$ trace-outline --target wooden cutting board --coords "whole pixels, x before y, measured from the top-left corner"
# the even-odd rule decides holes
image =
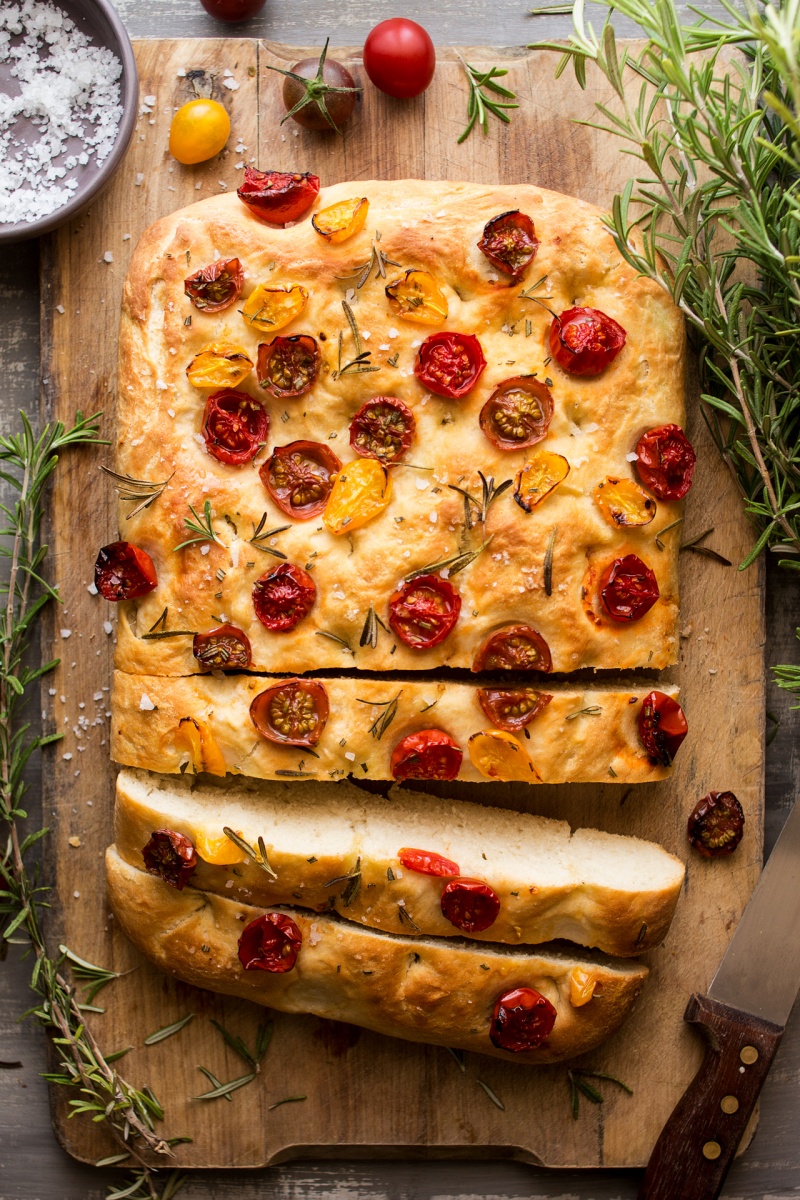
[[[91,961],[127,974],[98,994],[106,1013],[89,1018],[104,1048],[134,1047],[121,1064],[128,1079],[151,1086],[167,1110],[163,1136],[190,1135],[194,1141],[175,1150],[178,1164],[256,1167],[300,1155],[452,1154],[510,1156],[546,1166],[637,1166],[645,1163],[661,1125],[698,1065],[701,1050],[681,1018],[689,993],[707,986],[758,876],[762,859],[764,663],[763,585],[758,566],[745,573],[688,552],[681,559],[683,612],[680,666],[669,675],[681,684],[691,729],[671,781],[642,787],[596,786],[433,785],[473,801],[504,804],[659,841],[689,862],[686,887],[668,941],[647,957],[653,973],[634,1014],[621,1032],[579,1065],[614,1074],[635,1089],[632,1097],[608,1084],[602,1108],[583,1101],[578,1120],[572,1120],[566,1067],[532,1069],[467,1055],[465,1072],[441,1049],[410,1045],[316,1019],[276,1014],[273,1041],[258,1080],[226,1100],[192,1100],[209,1086],[196,1067],[204,1065],[225,1082],[246,1070],[208,1021],[213,1016],[252,1043],[260,1012],[254,1006],[197,991],[155,973],[114,930],[105,902],[102,858],[112,827],[113,771],[108,759],[108,688],[112,659],[111,606],[89,592],[96,549],[116,536],[115,497],[97,466],[112,459],[106,448],[67,454],[56,475],[49,520],[50,567],[65,600],[45,634],[44,654],[64,659],[42,694],[48,725],[66,734],[45,764],[45,814],[51,828],[49,868],[57,896],[48,935]],[[143,230],[160,215],[240,182],[244,161],[271,168],[314,170],[324,181],[415,177],[534,183],[606,205],[636,165],[611,138],[570,120],[592,117],[594,101],[609,98],[593,73],[583,94],[567,75],[554,82],[554,56],[476,48],[463,51],[467,60],[507,65],[521,105],[508,129],[497,124],[457,145],[466,117],[466,85],[454,52],[442,50],[432,88],[414,102],[394,102],[369,86],[344,138],[280,125],[280,79],[266,64],[290,62],[311,52],[244,40],[141,41],[136,48],[143,98],[152,97],[113,185],[85,215],[44,244],[42,269],[44,415],[70,421],[75,411],[103,410],[104,435],[113,439],[117,323],[121,289],[131,251]],[[752,543],[735,485],[716,454],[693,399],[688,426],[700,460],[683,527],[687,537],[713,527],[707,542],[737,564]],[[233,127],[228,151],[209,164],[184,169],[165,149],[173,108],[191,97],[195,72],[230,109]],[[735,789],[748,816],[744,843],[729,860],[708,862],[689,851],[684,828],[690,807],[709,789]],[[95,1125],[67,1120],[66,1094],[56,1088],[53,1117],[60,1142],[73,1156],[93,1162],[111,1151]],[[192,1011],[196,1018],[183,1032],[148,1049],[143,1038]],[[353,51],[337,51],[363,83],[363,70]],[[496,1107],[477,1080],[489,1085],[504,1107]],[[307,1099],[271,1109],[277,1100],[300,1095]]]

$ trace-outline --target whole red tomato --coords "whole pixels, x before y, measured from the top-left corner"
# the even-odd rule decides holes
[[[436,59],[434,45],[427,31],[414,21],[399,17],[386,20],[375,26],[366,39],[363,52],[364,68],[371,81],[378,89],[395,98],[406,99],[414,97],[425,91],[433,77]]]
[[[218,19],[228,23],[236,23],[249,19],[255,15],[263,8],[265,0],[201,0],[202,5],[209,14]]]

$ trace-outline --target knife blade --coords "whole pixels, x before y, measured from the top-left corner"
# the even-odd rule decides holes
[[[800,988],[800,802],[793,807],[706,995],[692,995],[684,1019],[701,1028],[708,1041],[702,1065],[668,1120],[654,1148],[639,1193],[639,1200],[716,1200],[756,1104]]]

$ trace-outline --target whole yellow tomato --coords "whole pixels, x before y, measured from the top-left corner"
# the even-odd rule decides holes
[[[170,128],[169,149],[174,158],[186,165],[196,164],[212,158],[224,148],[230,134],[230,118],[224,106],[216,101],[208,99],[196,99],[185,104],[175,113]]]

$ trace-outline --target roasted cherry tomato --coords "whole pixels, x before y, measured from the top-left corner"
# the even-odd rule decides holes
[[[623,623],[639,620],[649,611],[659,598],[660,593],[655,574],[637,555],[629,554],[610,563],[603,573],[600,583],[600,593],[605,611],[613,620]]]
[[[640,439],[636,447],[637,459],[635,463],[636,471],[642,483],[660,499],[666,501],[676,501],[685,497],[691,487],[697,457],[691,443],[679,426],[671,424],[648,430]]]
[[[229,343],[215,343],[207,346],[195,355],[186,369],[187,378],[192,385],[198,388],[236,388],[247,376],[253,368],[253,362],[242,347]]]
[[[500,899],[489,885],[479,880],[464,878],[458,878],[447,884],[443,890],[441,897],[441,910],[446,919],[457,928],[468,934],[485,931],[494,923],[500,911]]]
[[[428,729],[404,737],[395,745],[391,758],[391,769],[393,778],[400,781],[407,779],[436,779],[451,780],[457,778],[463,758],[463,752],[456,742],[444,731],[437,729]]]
[[[607,522],[616,528],[639,527],[649,524],[656,516],[656,502],[633,480],[609,476],[594,489],[593,496]]]
[[[265,333],[275,332],[289,324],[299,316],[308,301],[308,290],[300,284],[282,285],[259,284],[246,300],[241,310],[242,316],[250,327]]]
[[[389,622],[396,635],[409,647],[422,650],[438,645],[447,637],[456,624],[461,608],[461,598],[449,582],[434,574],[424,574],[407,581],[392,596],[389,603]]]
[[[247,861],[248,856],[224,833],[218,835],[195,832],[195,848],[199,858],[208,863],[219,866],[237,865]],[[237,830],[238,835],[242,836],[241,831]]]
[[[237,191],[237,195],[255,217],[274,225],[281,225],[298,220],[311,206],[319,193],[320,181],[316,175],[275,171],[261,172],[247,165],[244,170],[244,183]]]
[[[260,970],[275,973],[284,973],[293,969],[302,945],[302,934],[292,918],[283,913],[269,912],[246,924],[238,943],[238,957],[245,970]]]
[[[324,509],[333,486],[331,476],[338,474],[342,467],[341,461],[325,443],[306,441],[295,441],[284,446],[275,448],[271,456],[260,468],[259,475],[271,498],[284,513],[298,520],[308,520],[320,514]]]
[[[309,335],[276,336],[271,342],[258,345],[257,376],[259,384],[277,399],[288,399],[298,397],[309,391],[316,380],[320,364],[320,353],[316,339]]]
[[[333,478],[333,486],[322,517],[323,522],[328,530],[335,535],[347,534],[360,528],[384,511],[390,502],[392,494],[392,482],[386,467],[377,459],[361,457],[343,466],[338,475]]]
[[[193,641],[193,655],[204,669],[235,669],[246,670],[251,664],[251,646],[247,635],[235,625],[225,623],[206,632],[195,634]]]
[[[369,200],[365,197],[344,200],[317,212],[312,218],[312,224],[317,233],[332,244],[339,244],[347,240],[364,227],[368,213]]]
[[[252,593],[256,616],[267,629],[274,632],[291,631],[310,611],[316,599],[316,587],[311,577],[305,570],[294,564],[283,562],[257,580]]]
[[[223,105],[212,99],[199,98],[183,104],[172,118],[169,136],[169,151],[176,160],[185,165],[192,165],[203,162],[217,155],[224,147],[230,134],[230,119],[227,111]]]
[[[377,459],[386,464],[398,461],[408,449],[415,435],[416,426],[413,414],[404,402],[394,397],[378,396],[369,400],[358,410],[350,424],[350,443],[354,450],[361,456]]]
[[[193,843],[186,835],[170,830],[156,830],[152,834],[141,852],[147,872],[156,876],[178,890],[183,890],[196,869],[197,857]]]
[[[477,698],[482,709],[491,722],[500,729],[514,733],[524,728],[548,706],[553,696],[528,687],[514,688],[502,688],[477,688]]]
[[[190,755],[192,768],[195,773],[202,772],[219,776],[225,776],[227,769],[225,758],[213,734],[209,723],[187,715],[179,720],[175,738],[176,745],[187,749]]]
[[[446,398],[461,398],[473,389],[487,364],[478,338],[473,335],[454,332],[441,332],[427,337],[419,350],[414,369],[417,377],[422,384],[431,391]]]
[[[582,1007],[591,1001],[597,988],[597,977],[583,967],[574,967],[570,974],[570,1003],[574,1008]]]
[[[535,1049],[541,1046],[549,1036],[554,1026],[557,1012],[553,1005],[534,988],[520,987],[509,991],[500,996],[494,1006],[490,1028],[490,1041],[498,1048],[517,1053]]]
[[[473,672],[503,670],[513,670],[518,671],[533,670],[548,672],[552,670],[552,662],[549,648],[543,637],[531,627],[524,625],[509,625],[498,630],[487,638],[477,653],[472,668]]]
[[[688,725],[684,712],[676,700],[662,692],[654,690],[644,698],[638,717],[638,730],[640,739],[649,756],[655,763],[665,766],[670,766],[688,731]]]
[[[452,877],[460,875],[459,865],[434,852],[410,848],[402,848],[398,853],[398,857],[403,867],[413,872],[438,877]]]
[[[129,600],[144,596],[157,587],[157,576],[153,562],[147,552],[127,541],[119,541],[100,548],[95,565],[95,585],[102,596],[109,601]]]
[[[474,767],[487,779],[503,782],[512,781],[530,783],[541,782],[541,778],[535,768],[527,752],[517,738],[511,732],[494,729],[481,731],[469,737],[468,748],[470,759]]]
[[[446,320],[448,313],[448,303],[445,295],[432,275],[428,272],[417,269],[408,269],[403,276],[386,284],[385,293],[389,300],[391,310],[398,318],[425,325],[438,324]]]
[[[596,376],[606,369],[619,353],[625,344],[626,332],[619,324],[600,310],[584,307],[575,307],[565,311],[553,321],[550,331],[550,347],[551,355],[562,369],[575,376]]]
[[[219,259],[184,279],[184,291],[198,310],[208,313],[219,312],[231,306],[241,296],[244,280],[244,270],[238,257],[226,260]]]
[[[317,680],[293,678],[278,681],[257,695],[250,706],[251,719],[258,732],[269,741],[285,745],[310,747],[317,744],[325,727],[329,713],[329,702],[327,692],[323,684]]]
[[[742,806],[733,792],[712,792],[699,801],[688,819],[688,834],[691,845],[703,856],[709,858],[732,853],[742,840],[745,818]]]
[[[482,237],[477,244],[479,248],[493,266],[511,277],[514,282],[520,279],[535,257],[539,244],[531,217],[517,210],[504,213],[489,221],[485,226]]]
[[[365,42],[363,53],[364,68],[372,83],[381,91],[396,98],[405,99],[419,95],[428,87],[434,74],[436,58],[433,42],[425,29],[415,22],[406,18],[396,17],[381,22],[371,30]]]
[[[554,411],[553,398],[547,386],[532,376],[518,376],[505,381],[498,386],[484,405],[480,414],[480,427],[487,439],[499,449],[512,450],[524,448],[538,443],[546,436]]]
[[[533,455],[515,477],[514,499],[526,512],[530,512],[558,487],[569,474],[570,468],[568,461],[561,455],[545,450],[540,450]]]
[[[207,452],[217,460],[227,465],[241,465],[251,461],[266,442],[269,429],[269,417],[262,405],[244,392],[228,389],[212,393],[206,402],[202,430]]]

